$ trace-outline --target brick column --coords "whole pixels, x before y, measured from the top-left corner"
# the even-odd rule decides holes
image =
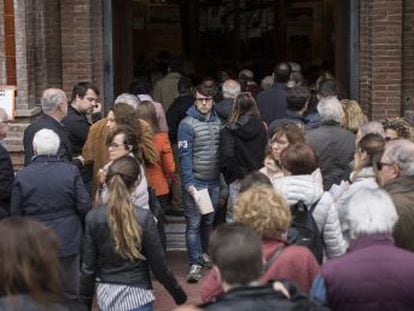
[[[90,81],[94,83],[103,91],[102,45],[102,14],[101,1],[97,0],[61,0],[61,29],[62,51],[62,75],[63,89],[68,93],[70,93],[74,84],[81,81]]]
[[[414,110],[414,1],[410,0],[404,0],[403,32],[403,83],[402,87],[403,99],[403,111]]]
[[[7,82],[6,61],[5,44],[5,40],[0,40],[0,84],[6,84]],[[4,6],[4,1],[0,1],[0,38],[5,38],[5,22],[4,15],[5,17]]]
[[[361,0],[360,23],[360,61],[360,85],[361,103],[364,109],[372,119],[380,120],[388,116],[395,116],[400,115],[402,102],[402,55],[403,51],[402,46],[402,38],[403,0],[396,0],[392,1],[382,0]]]

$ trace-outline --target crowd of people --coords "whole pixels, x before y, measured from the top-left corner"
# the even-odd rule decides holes
[[[156,298],[152,290],[151,277],[156,277],[178,304],[184,304],[188,297],[168,266],[164,228],[168,215],[184,216],[188,268],[187,283],[201,282],[201,306],[181,306],[176,310],[328,310],[410,310],[414,304],[410,291],[414,286],[414,130],[406,119],[397,117],[369,121],[357,101],[343,97],[333,76],[324,71],[316,81],[306,81],[298,64],[285,62],[277,64],[271,77],[267,76],[258,84],[251,69],[242,69],[237,77],[228,77],[220,82],[208,76],[195,85],[190,77],[181,75],[178,61],[172,61],[167,74],[152,87],[144,77],[133,81],[128,92],[120,94],[113,103],[99,104],[99,89],[87,81],[74,85],[70,101],[61,89],[45,89],[41,98],[42,116],[31,123],[24,132],[25,167],[15,174],[8,151],[0,144],[0,306],[0,310],[30,306],[34,310],[76,310],[91,309],[94,301],[100,310],[152,310]],[[0,142],[5,138],[9,121],[5,112],[0,109]],[[103,106],[108,107],[107,115],[103,115]]]

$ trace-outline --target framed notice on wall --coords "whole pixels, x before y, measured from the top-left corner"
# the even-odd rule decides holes
[[[15,115],[15,101],[16,87],[14,86],[0,85],[0,108],[3,108],[6,112],[8,116],[9,120],[13,120]]]

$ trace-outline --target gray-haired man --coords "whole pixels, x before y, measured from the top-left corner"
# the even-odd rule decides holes
[[[68,101],[65,93],[61,89],[53,88],[49,88],[44,91],[41,100],[41,105],[43,114],[40,118],[35,120],[28,126],[24,132],[23,144],[24,144],[25,157],[24,166],[31,164],[33,155],[34,155],[32,143],[35,133],[44,128],[53,130],[60,138],[60,145],[57,154],[61,159],[67,162],[72,161],[72,150],[68,132],[65,126],[60,122],[67,116],[68,108]]]

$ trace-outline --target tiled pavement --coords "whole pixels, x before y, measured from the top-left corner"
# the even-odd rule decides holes
[[[190,284],[186,282],[186,275],[188,272],[188,267],[186,261],[186,251],[170,251],[167,256],[168,258],[168,263],[170,268],[181,285],[186,293],[187,293],[188,299],[187,303],[192,304],[200,304],[200,297],[199,293],[200,287],[200,282],[196,284]],[[173,310],[176,306],[174,300],[162,286],[161,284],[153,280],[154,292],[156,298],[155,305],[155,311],[164,311]],[[204,270],[204,276],[208,271]]]
[[[196,284],[188,284],[186,281],[186,277],[189,268],[187,264],[185,248],[185,241],[184,237],[185,227],[185,222],[183,217],[172,217],[168,216],[169,223],[165,227],[167,238],[167,249],[169,250],[167,253],[169,267],[189,297],[187,303],[196,304],[200,303],[199,297],[200,297],[199,293],[200,283]],[[175,309],[175,302],[161,284],[153,280],[154,292],[156,299],[155,306],[155,310],[160,311],[165,311]],[[205,275],[208,271],[204,271]]]

